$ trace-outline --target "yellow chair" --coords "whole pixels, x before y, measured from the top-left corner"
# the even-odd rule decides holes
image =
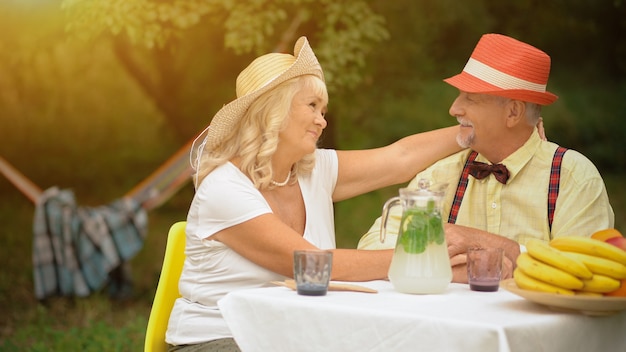
[[[178,284],[185,258],[184,252],[186,239],[185,234],[186,221],[181,221],[173,224],[169,230],[166,247],[162,268],[150,314],[145,337],[144,351],[149,352],[156,352],[167,351],[167,345],[165,341],[165,334],[167,329],[169,317],[175,301],[180,296],[178,288]]]

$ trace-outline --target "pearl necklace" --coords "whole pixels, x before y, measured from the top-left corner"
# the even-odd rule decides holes
[[[271,180],[271,184],[274,186],[278,187],[282,187],[288,184],[289,181],[291,176],[291,170],[290,170],[286,179],[284,182],[280,182],[280,183],[273,180]]]

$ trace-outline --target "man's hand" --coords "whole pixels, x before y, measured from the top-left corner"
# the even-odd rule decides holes
[[[452,270],[452,282],[459,283],[468,283],[467,268],[467,254],[460,254],[450,258]],[[513,277],[513,273],[514,267],[513,263],[506,255],[503,259],[501,278],[503,280]]]
[[[452,269],[452,282],[461,283],[468,283],[467,268],[467,254],[459,254],[450,258],[450,261]]]
[[[467,252],[469,247],[495,247],[504,248],[505,252],[502,271],[502,280],[513,277],[514,264],[515,260],[519,254],[519,245],[515,242],[502,236],[469,227],[452,224],[445,224],[444,227],[453,276],[452,282],[463,283],[468,283],[467,272]]]
[[[479,230],[469,227],[452,224],[444,224],[444,228],[447,245],[450,258],[460,254],[466,254],[469,247],[485,247],[487,243],[481,243]]]

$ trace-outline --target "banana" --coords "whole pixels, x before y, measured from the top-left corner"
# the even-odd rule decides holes
[[[559,294],[568,295],[574,295],[573,291],[561,287],[555,286],[533,278],[527,275],[518,267],[514,271],[514,280],[518,287],[523,289],[542,292]]]
[[[553,239],[550,243],[551,246],[562,251],[582,253],[585,254],[597,256],[604,258],[613,260],[626,266],[626,251],[622,250],[622,249],[610,244],[599,240],[587,237],[571,236],[561,237]]]
[[[527,241],[526,246],[527,252],[534,258],[542,262],[569,273],[579,278],[590,279],[594,273],[585,265],[585,263],[578,258],[567,256],[561,251],[551,246],[547,243],[538,239],[531,239]]]
[[[621,283],[620,281],[603,275],[598,274],[594,274],[591,279],[582,279],[584,285],[582,291],[602,293],[606,293],[614,291],[620,287]]]
[[[583,282],[578,278],[571,274],[542,262],[534,258],[527,253],[521,253],[516,260],[517,266],[527,275],[544,282],[556,286],[572,290],[581,289],[584,287]]]
[[[605,275],[612,278],[617,279],[626,279],[626,265],[624,265],[612,260],[604,258],[581,253],[569,252],[561,252],[566,256],[577,259],[583,262],[589,269],[589,270],[595,274]]]

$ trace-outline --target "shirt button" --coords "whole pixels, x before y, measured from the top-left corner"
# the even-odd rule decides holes
[[[491,206],[494,210],[497,206],[497,205],[494,201],[491,205]]]

